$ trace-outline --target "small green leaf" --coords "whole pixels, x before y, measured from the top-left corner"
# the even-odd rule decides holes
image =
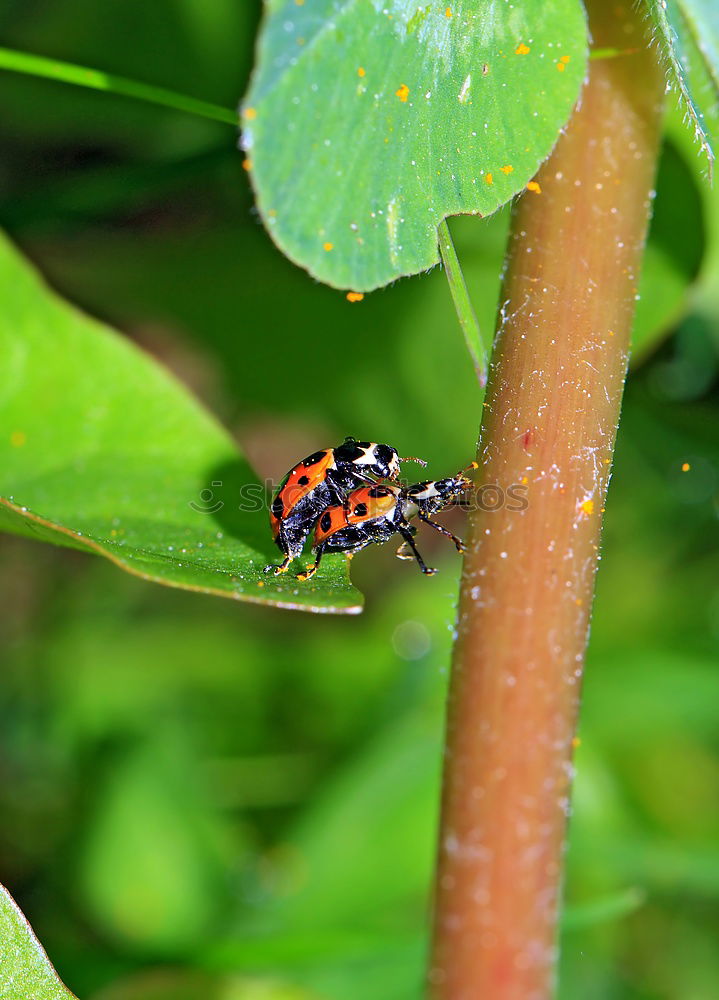
[[[4,887],[0,886],[0,997],[4,1000],[73,1000],[74,996],[62,983],[22,912]]]
[[[719,93],[719,9],[716,4],[715,0],[677,0],[687,32],[694,42],[699,57],[713,85],[715,96]]]
[[[566,907],[562,915],[562,928],[564,932],[573,931],[602,924],[616,921],[634,912],[644,904],[646,896],[641,888],[630,887],[622,891],[583,903],[577,903]]]
[[[99,553],[133,574],[166,585],[243,600],[315,611],[354,612],[360,610],[359,594],[349,585],[344,558],[332,559],[311,582],[302,584],[291,575],[277,579],[262,572],[265,563],[278,560],[268,526],[266,493],[230,437],[176,381],[139,349],[53,295],[9,244],[0,241],[0,355],[3,359],[0,405],[0,530]]]
[[[490,214],[523,189],[552,148],[576,101],[585,71],[587,50],[585,15],[579,0],[551,0],[502,4],[481,0],[446,0],[441,3],[401,0],[321,0],[297,5],[294,0],[275,0],[270,6],[260,42],[258,68],[244,106],[243,140],[262,218],[281,250],[319,279],[337,287],[369,290],[438,263],[437,226],[444,217],[461,213]]]
[[[657,180],[657,195],[642,267],[638,301],[632,333],[632,363],[641,362],[672,330],[683,316],[690,300],[689,291],[699,272],[704,255],[706,239],[701,194],[695,177],[685,159],[671,142],[665,142],[659,164]]]
[[[715,155],[705,115],[719,94],[719,18],[715,0],[645,0],[660,48],[669,68],[671,82],[676,86],[697,140],[707,157],[710,179],[712,174]]]

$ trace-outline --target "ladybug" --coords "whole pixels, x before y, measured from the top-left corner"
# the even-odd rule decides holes
[[[361,487],[351,492],[344,504],[328,507],[320,516],[314,533],[313,548],[316,553],[316,562],[297,578],[308,580],[317,569],[324,554],[328,552],[343,552],[351,558],[354,554],[373,542],[382,543],[398,533],[404,540],[397,553],[400,558],[412,558],[404,553],[408,547],[425,575],[433,575],[437,570],[425,564],[414,542],[416,528],[408,522],[415,516],[452,540],[458,551],[465,551],[464,543],[450,531],[431,519],[430,515],[437,513],[449,505],[473,483],[462,471],[453,477],[440,480],[426,481],[403,488],[388,483]],[[478,464],[472,463],[470,469],[476,468]]]
[[[399,475],[401,461],[414,461],[425,464],[421,459],[400,459],[396,450],[388,445],[369,442],[359,442],[348,436],[340,446],[315,452],[293,467],[284,478],[273,497],[270,509],[270,523],[274,541],[284,555],[283,563],[266,565],[265,572],[277,575],[286,571],[293,559],[301,555],[306,540],[323,511],[330,506],[344,506],[349,493],[364,483],[374,485],[375,478],[396,480]]]

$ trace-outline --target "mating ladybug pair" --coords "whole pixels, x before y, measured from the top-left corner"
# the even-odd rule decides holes
[[[265,566],[265,572],[284,573],[294,559],[300,556],[307,538],[314,528],[313,548],[316,553],[316,561],[297,577],[304,581],[312,576],[326,552],[344,552],[349,558],[372,542],[384,542],[397,533],[404,539],[397,554],[401,558],[415,558],[425,575],[437,572],[426,566],[412,539],[417,531],[408,521],[415,516],[452,540],[460,552],[465,548],[462,541],[429,517],[448,505],[472,484],[463,472],[447,479],[418,483],[408,487],[396,485],[401,461],[425,462],[414,458],[400,459],[396,450],[389,445],[357,441],[349,436],[339,447],[316,452],[298,464],[285,476],[272,501],[270,519],[273,538],[285,557],[281,564]],[[378,483],[374,477],[391,482]]]

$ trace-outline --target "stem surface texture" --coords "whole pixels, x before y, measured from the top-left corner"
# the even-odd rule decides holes
[[[638,51],[620,59],[593,61],[577,110],[531,190],[516,205],[478,458],[479,503],[470,515],[470,537],[462,582],[458,633],[450,691],[430,991],[437,1000],[548,1000],[553,994],[563,853],[571,789],[573,744],[604,506],[628,356],[628,346],[657,160],[664,84],[655,54],[645,46],[641,16],[628,4],[587,3],[594,45]]]

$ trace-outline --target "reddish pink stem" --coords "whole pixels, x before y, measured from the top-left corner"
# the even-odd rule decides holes
[[[520,199],[514,215],[499,334],[485,406],[478,482],[526,487],[527,510],[474,511],[462,587],[457,641],[450,695],[436,902],[435,938],[429,979],[436,1000],[546,1000],[552,996],[563,854],[571,785],[573,740],[600,538],[600,528],[627,363],[628,345],[656,166],[664,86],[655,55],[646,48],[641,17],[632,4],[588,3],[594,45],[635,50],[635,54],[592,62],[579,107],[553,153],[536,178],[539,188]]]

